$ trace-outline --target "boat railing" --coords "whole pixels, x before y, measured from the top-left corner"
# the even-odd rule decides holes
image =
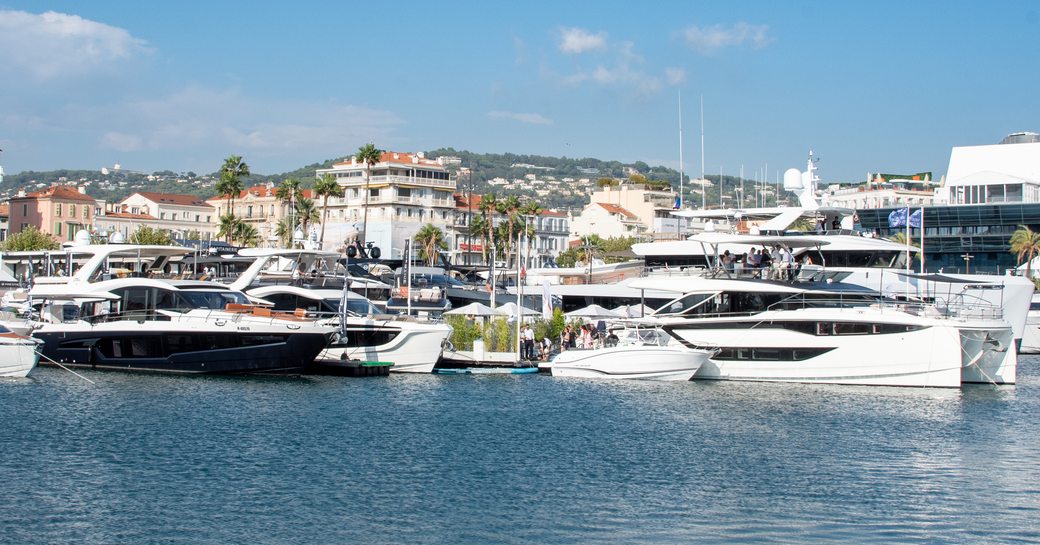
[[[148,321],[212,323],[219,326],[229,323],[245,326],[250,324],[265,325],[285,325],[290,329],[298,329],[303,326],[316,327],[326,327],[334,324],[328,321],[338,316],[318,316],[314,313],[262,312],[242,312],[213,309],[164,309],[162,310],[135,310],[103,313],[80,317],[79,320],[92,324],[126,321],[144,322]]]
[[[932,301],[904,300],[881,297],[866,298],[862,295],[844,296],[837,294],[831,297],[810,296],[805,294],[797,294],[780,301],[769,305],[766,310],[797,310],[813,308],[856,309],[868,308],[881,311],[890,310],[924,317],[962,320],[977,319],[1001,319],[1003,315],[1001,307],[981,299],[971,300],[964,298],[955,298],[951,300],[939,299]]]

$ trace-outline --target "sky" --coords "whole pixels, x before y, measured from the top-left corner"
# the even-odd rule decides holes
[[[0,0],[0,164],[9,175],[27,170],[123,168],[136,171],[215,172],[228,155],[240,154],[255,173],[272,174],[351,154],[367,142],[385,150],[411,152],[447,147],[481,153],[514,153],[636,162],[680,168],[695,178],[701,173],[776,178],[788,167],[802,168],[811,149],[823,182],[864,180],[868,172],[945,174],[952,146],[994,144],[1011,132],[1040,130],[1040,3],[1029,1],[782,1],[397,2],[391,4],[301,0],[296,2],[106,1],[24,2]],[[704,162],[701,153],[701,100],[703,104]]]

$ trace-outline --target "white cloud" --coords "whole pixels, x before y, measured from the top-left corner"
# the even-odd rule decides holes
[[[569,54],[580,54],[588,51],[606,49],[606,35],[603,33],[593,34],[583,29],[577,28],[560,28],[561,39],[559,47],[560,51]]]
[[[768,25],[755,25],[741,22],[728,27],[717,25],[703,27],[691,26],[682,31],[682,35],[687,44],[704,54],[709,54],[725,47],[741,46],[747,44],[757,49],[764,47],[769,44],[771,40],[767,34],[769,29]]]
[[[540,114],[534,113],[521,113],[501,111],[492,111],[488,113],[488,118],[496,120],[512,120],[527,124],[546,125],[551,125],[554,121]]]
[[[572,73],[558,78],[565,84],[574,86],[589,82],[605,86],[628,87],[635,89],[637,94],[645,96],[658,92],[662,86],[662,81],[661,77],[645,72],[642,66],[645,62],[644,58],[635,52],[635,44],[631,42],[625,42],[616,48],[616,56],[612,64],[600,64],[592,68],[580,68]]]
[[[134,37],[126,30],[81,18],[77,16],[50,11],[40,14],[34,14],[22,11],[0,10],[0,55],[8,68],[19,74],[23,73],[38,80],[49,80],[98,72],[116,71],[114,64],[124,62],[151,51],[145,41]]]
[[[684,82],[686,74],[684,69],[670,67],[665,69],[665,77],[668,84],[673,86],[678,85]]]

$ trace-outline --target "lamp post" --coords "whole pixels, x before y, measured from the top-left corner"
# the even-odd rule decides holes
[[[967,253],[961,255],[962,259],[963,257],[965,261],[966,270],[966,274],[970,274],[970,260],[974,257],[973,254]]]

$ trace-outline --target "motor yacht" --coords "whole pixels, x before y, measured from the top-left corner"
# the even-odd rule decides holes
[[[43,301],[32,335],[44,343],[41,350],[45,359],[65,365],[104,369],[184,373],[302,372],[326,346],[334,334],[333,329],[303,318],[294,321],[288,318],[244,319],[244,314],[227,311],[228,306],[251,307],[250,301],[241,293],[228,290],[183,290],[161,280],[138,278],[105,281],[83,286],[39,286],[30,291],[30,298]]]
[[[332,366],[351,360],[392,362],[391,372],[430,373],[440,358],[444,345],[451,333],[451,327],[441,322],[423,321],[403,316],[386,315],[364,297],[349,291],[306,288],[278,285],[250,289],[247,294],[271,303],[273,311],[294,312],[302,311],[304,316],[324,319],[323,323],[337,327],[338,336],[317,358],[317,363]]]
[[[887,299],[862,287],[833,282],[818,283],[686,276],[643,279],[657,289],[671,290],[683,294],[642,321],[659,328],[689,348],[717,347],[717,352],[697,370],[694,379],[739,380],[903,386],[959,387],[963,382],[1014,383],[1017,359],[1011,326],[999,316],[999,307],[984,312],[978,307],[940,307],[928,303]]]

